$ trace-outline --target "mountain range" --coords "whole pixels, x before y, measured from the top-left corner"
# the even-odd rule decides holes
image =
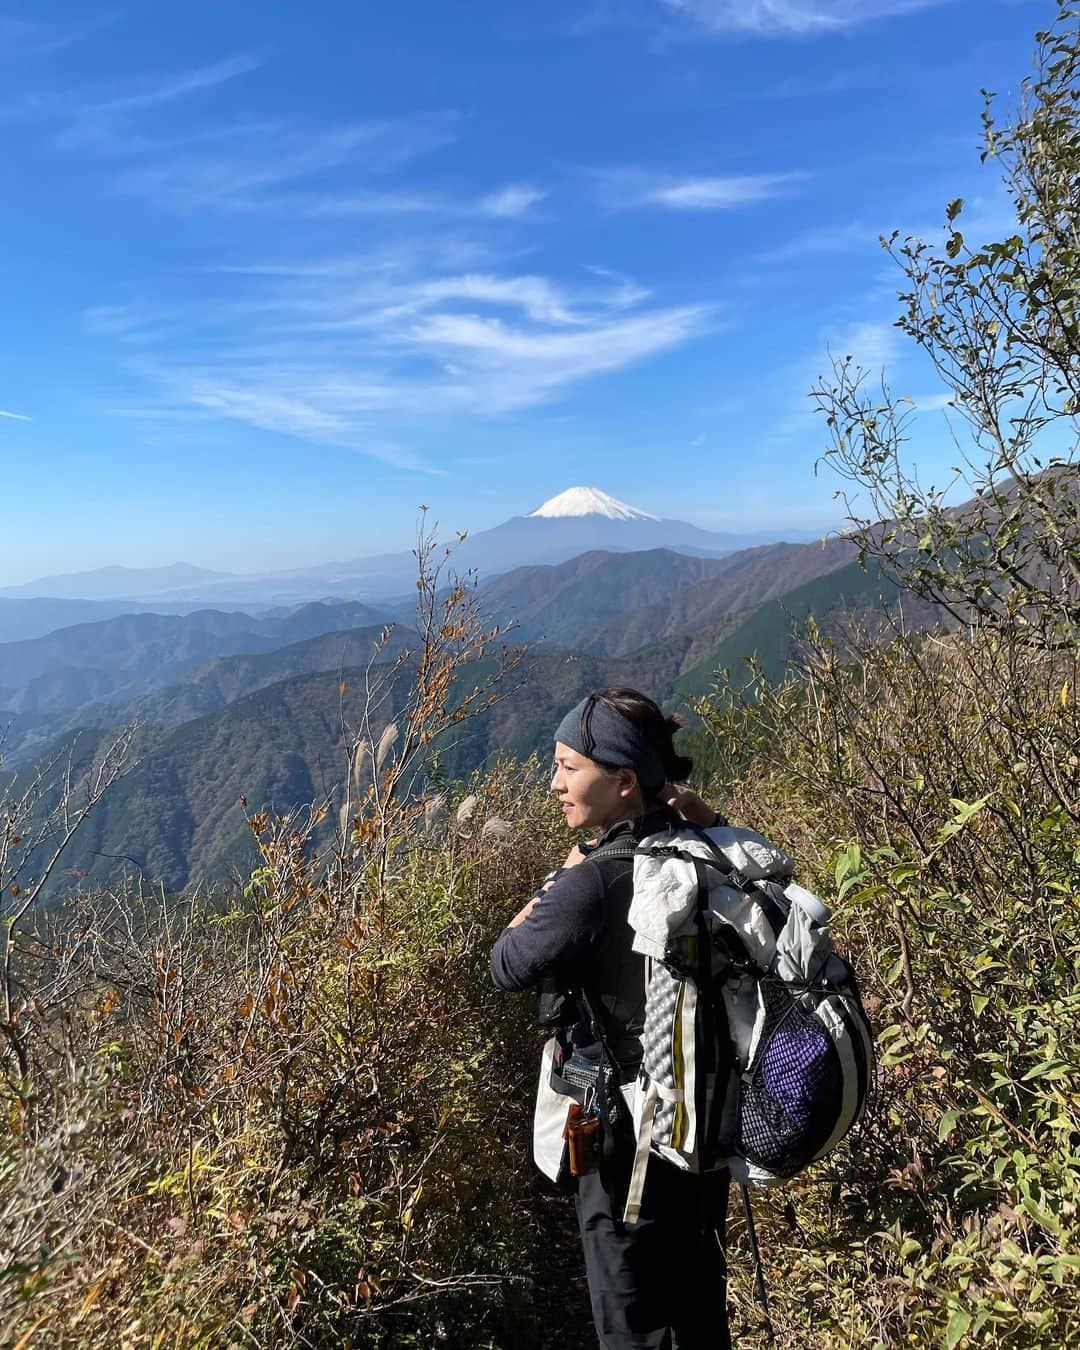
[[[515,568],[481,587],[486,606],[502,620],[515,619],[522,637],[576,646],[599,654],[622,655],[666,637],[701,629],[760,604],[855,559],[857,550],[849,540],[837,539],[810,544],[771,543],[717,558],[690,557],[663,548],[622,555],[593,550],[558,566]]]
[[[20,713],[70,710],[104,697],[132,696],[177,680],[209,660],[225,655],[269,651],[306,638],[358,626],[385,623],[388,616],[358,602],[331,604],[315,602],[280,616],[259,617],[236,611],[199,610],[184,616],[149,613],[130,614],[65,628],[34,639],[0,644],[0,706]]]
[[[196,602],[223,608],[243,608],[253,605],[292,605],[321,598],[360,599],[378,603],[399,599],[411,591],[417,563],[411,549],[398,552],[325,563],[320,566],[242,576],[218,574],[180,564],[161,569],[106,568],[87,573],[45,578],[0,590],[0,599],[29,597],[158,600],[172,604]],[[715,557],[771,540],[776,534],[763,529],[739,534],[711,532],[678,520],[665,520],[629,505],[596,488],[574,487],[556,495],[529,513],[466,537],[455,550],[454,565],[461,572],[472,570],[485,579],[520,566],[558,564],[590,550],[625,551],[665,548],[688,554]]]
[[[59,599],[107,600],[116,598],[139,599],[148,596],[158,597],[183,588],[215,583],[227,579],[229,575],[184,563],[177,563],[168,566],[142,569],[111,566],[80,573],[54,575],[19,585],[0,589],[0,597],[23,598],[46,596]]]
[[[149,696],[142,709],[164,721],[145,724],[138,747],[139,763],[132,774],[118,785],[79,834],[66,858],[66,884],[105,885],[122,872],[137,872],[177,890],[195,882],[246,874],[257,860],[245,815],[260,807],[282,811],[317,799],[331,807],[323,831],[329,831],[341,805],[347,764],[342,742],[342,713],[355,724],[361,709],[365,667],[342,665],[267,682],[278,669],[298,672],[325,637],[256,657],[230,657],[211,664],[201,675]],[[740,659],[757,653],[768,674],[780,677],[796,643],[791,620],[813,612],[826,629],[843,614],[879,612],[881,599],[894,605],[899,595],[892,583],[852,561],[763,604],[732,626],[701,660],[691,635],[662,640],[621,658],[538,646],[528,654],[499,702],[438,749],[441,780],[465,778],[503,754],[521,757],[548,751],[552,729],[562,712],[592,688],[625,684],[650,690],[665,707],[687,711],[715,680],[718,667],[730,665],[736,686]],[[413,679],[414,667],[408,660],[394,670],[376,731],[395,717]],[[75,758],[88,759],[107,728],[74,733]],[[369,658],[376,630],[358,630],[347,649]],[[924,607],[904,605],[905,622],[933,619]],[[381,659],[396,662],[400,649],[383,651]],[[465,670],[462,681],[470,683],[482,671]],[[216,704],[217,709],[191,717],[198,707]]]
[[[347,704],[358,697],[369,661],[395,662],[391,696],[381,715],[388,721],[410,687],[415,603],[326,600],[256,613],[202,608],[187,614],[132,613],[62,628],[38,637],[0,644],[0,720],[7,723],[6,769],[33,773],[33,760],[51,745],[80,760],[114,727],[138,721],[138,767],[104,802],[72,845],[66,877],[101,884],[132,866],[176,889],[251,864],[251,842],[239,800],[284,810],[317,797],[332,800],[342,777],[342,680]],[[583,550],[569,559],[517,566],[479,580],[477,600],[490,620],[517,625],[510,638],[531,644],[511,689],[482,719],[440,749],[440,774],[465,777],[501,751],[521,755],[545,750],[557,715],[591,687],[633,684],[686,711],[712,685],[718,670],[756,652],[773,678],[783,678],[793,647],[792,625],[812,614],[826,627],[847,610],[870,613],[899,599],[894,583],[860,567],[850,540],[770,542],[723,554],[658,547]],[[668,524],[608,497],[574,488],[521,520],[581,529],[591,539],[606,529],[647,529]],[[937,617],[905,600],[905,614],[924,624]]]
[[[105,600],[61,599],[46,597],[14,599],[0,596],[0,643],[19,641],[42,636],[62,628],[135,613],[187,614],[205,606],[195,602],[156,602],[152,604],[122,599]],[[248,605],[245,611],[251,614],[265,614],[273,607]]]

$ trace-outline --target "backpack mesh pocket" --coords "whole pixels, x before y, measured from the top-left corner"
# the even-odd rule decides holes
[[[738,1151],[744,1158],[780,1177],[790,1177],[810,1163],[831,1135],[842,1107],[844,1085],[840,1059],[832,1039],[822,1022],[802,1005],[780,981],[761,980],[760,988],[765,1011],[765,1020],[754,1061],[743,1077],[740,1099]]]

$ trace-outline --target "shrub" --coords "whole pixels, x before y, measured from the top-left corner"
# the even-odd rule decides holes
[[[54,1019],[49,1035],[64,1055],[40,1049],[47,1098],[38,1098],[33,1133],[19,1127],[19,1106],[12,1102],[2,1153],[13,1199],[4,1221],[6,1334],[13,1340],[31,1330],[55,1343],[150,1344],[164,1326],[172,1344],[506,1344],[508,1320],[522,1345],[542,1319],[532,1307],[528,1277],[542,1270],[553,1235],[526,1167],[533,1065],[524,1065],[519,1047],[529,1039],[527,1006],[499,996],[487,973],[487,951],[508,916],[506,896],[526,894],[546,868],[560,824],[537,791],[535,765],[525,772],[502,767],[477,785],[478,807],[468,821],[399,839],[379,889],[343,895],[316,866],[298,820],[256,820],[264,866],[229,909],[197,899],[169,904],[91,898],[38,948],[40,962],[51,965],[73,941],[92,949],[93,976],[70,1015]],[[507,841],[484,834],[483,823],[496,813],[512,830]]]

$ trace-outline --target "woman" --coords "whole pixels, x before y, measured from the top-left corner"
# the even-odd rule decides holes
[[[558,795],[570,829],[590,830],[594,842],[575,846],[499,937],[491,957],[492,978],[505,991],[524,990],[555,979],[582,993],[587,1015],[570,1030],[571,1043],[586,1059],[599,1057],[598,1032],[623,1084],[633,1082],[640,1063],[644,1005],[644,958],[633,952],[627,916],[632,896],[632,859],[604,855],[604,847],[617,839],[624,846],[685,819],[707,828],[723,821],[697,794],[671,786],[689,776],[693,762],[677,753],[671,740],[680,725],[643,694],[629,689],[606,689],[590,695],[567,714],[556,732],[552,791]],[[576,1178],[576,1205],[594,1321],[603,1350],[692,1350],[730,1346],[724,1296],[723,1231],[727,1205],[728,1173],[694,1176],[655,1156],[650,1156],[640,1220],[628,1226],[621,1219],[635,1145],[627,1123],[611,1128],[599,1171]]]

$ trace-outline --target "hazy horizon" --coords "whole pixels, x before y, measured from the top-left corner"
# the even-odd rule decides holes
[[[80,567],[10,579],[0,573],[0,591],[47,578],[63,578],[116,571],[125,572],[163,571],[176,567],[185,567],[239,579],[292,570],[303,571],[307,568],[349,562],[369,555],[359,552],[348,558],[336,558],[320,555],[315,552],[309,564],[299,563],[274,567],[225,569],[212,566],[197,558],[175,557],[163,562],[137,563],[106,563],[91,567]],[[835,522],[818,530],[808,529],[802,526],[778,527],[775,538],[789,542],[806,542],[810,539],[838,532],[841,527]],[[429,526],[437,531],[439,539],[446,543],[453,543],[457,532],[466,532],[470,537],[492,526],[483,526],[479,530],[438,521],[429,512],[426,518]],[[398,549],[378,550],[378,554],[407,552],[415,542],[416,527],[423,517],[418,507],[411,534],[403,539]],[[521,511],[506,519],[525,517],[530,511]],[[759,531],[769,528],[754,521],[755,528]],[[740,532],[730,531],[737,541]],[[603,550],[606,546],[599,542],[596,547]],[[494,521],[492,527],[506,522]],[[672,545],[673,550],[678,552],[678,545]],[[743,547],[736,541],[735,548]],[[723,535],[729,531],[716,531]],[[684,523],[695,524],[691,519]]]

